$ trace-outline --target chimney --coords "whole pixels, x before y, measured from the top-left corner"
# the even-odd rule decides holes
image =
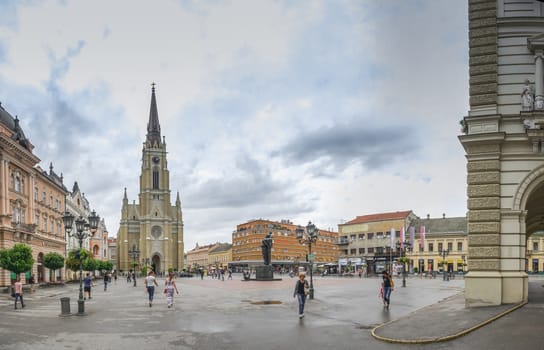
[[[447,214],[443,213],[443,219],[445,219],[446,215]]]
[[[427,214],[427,219],[430,219],[430,214]]]

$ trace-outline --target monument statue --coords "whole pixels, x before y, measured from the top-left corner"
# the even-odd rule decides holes
[[[266,265],[270,265],[271,259],[271,251],[273,243],[272,234],[272,232],[269,232],[262,241],[262,245],[261,246],[264,263]]]

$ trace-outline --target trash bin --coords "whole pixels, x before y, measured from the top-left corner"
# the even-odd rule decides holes
[[[70,298],[68,297],[62,297],[61,299],[60,297],[61,305],[61,316],[68,315],[70,315]]]

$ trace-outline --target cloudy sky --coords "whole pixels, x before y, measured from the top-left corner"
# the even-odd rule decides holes
[[[117,234],[124,186],[130,201],[137,200],[142,143],[145,138],[152,82],[156,82],[157,100],[162,133],[166,137],[172,194],[180,193],[184,215],[186,251],[198,244],[229,241],[236,225],[258,217],[274,220],[289,219],[302,225],[311,219],[319,228],[337,230],[337,225],[358,215],[400,210],[413,210],[418,216],[462,216],[466,214],[466,177],[464,152],[458,140],[460,120],[468,111],[468,45],[466,1],[427,0],[295,1],[236,0],[78,1],[0,1],[0,102],[13,116],[17,115],[45,170],[52,161],[56,172],[62,173],[69,190],[76,180],[98,213],[105,218],[111,237]]]

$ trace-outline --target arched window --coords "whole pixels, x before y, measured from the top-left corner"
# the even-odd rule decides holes
[[[154,168],[153,171],[153,175],[152,173],[153,179],[152,177],[153,183],[153,189],[159,189],[159,173],[158,168]]]
[[[95,245],[93,248],[93,256],[98,256],[99,254],[99,249],[98,245]]]

